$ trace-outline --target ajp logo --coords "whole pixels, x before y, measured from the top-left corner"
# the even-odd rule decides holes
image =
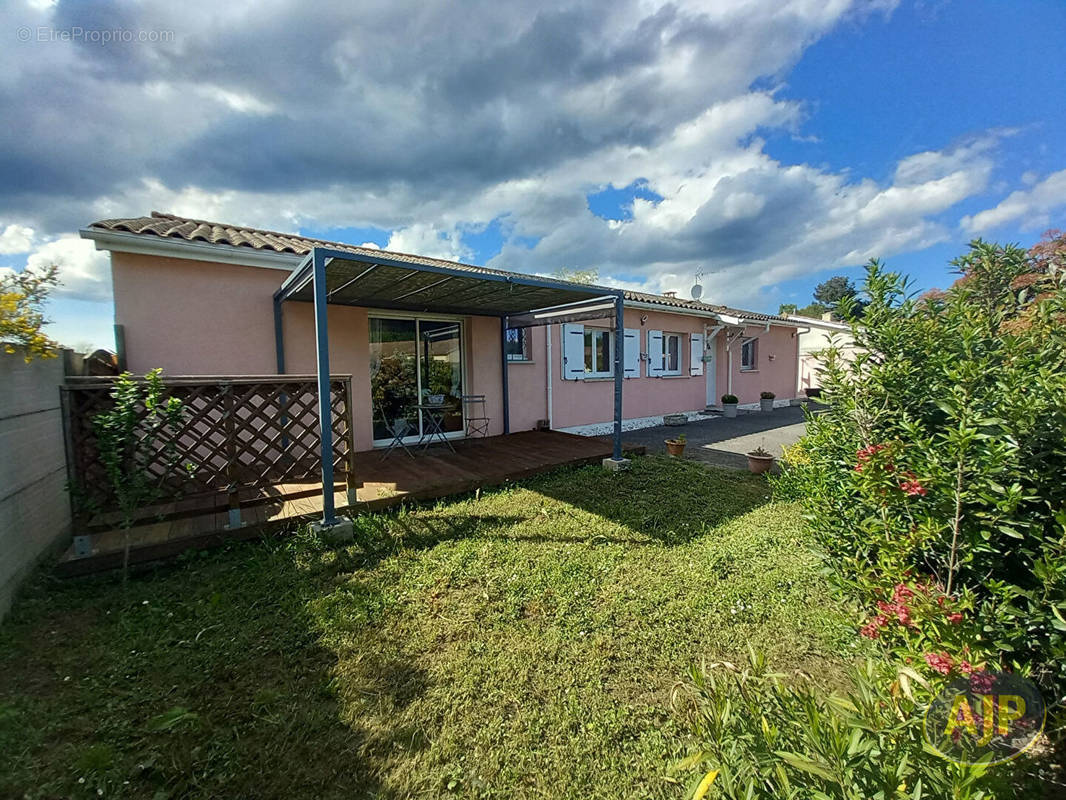
[[[934,699],[925,715],[924,732],[926,740],[943,757],[962,764],[1000,763],[1014,758],[1033,745],[1043,731],[1046,715],[1046,708],[1039,690],[1032,682],[1015,674],[981,671],[955,680]]]

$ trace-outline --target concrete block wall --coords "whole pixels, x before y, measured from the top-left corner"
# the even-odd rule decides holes
[[[35,360],[27,365],[21,352],[10,354],[0,351],[0,618],[5,616],[21,583],[43,557],[69,539],[71,522],[66,485],[65,451],[59,388],[64,379],[63,358]]]

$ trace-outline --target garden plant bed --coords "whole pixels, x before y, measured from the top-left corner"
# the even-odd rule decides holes
[[[305,534],[235,544],[132,575],[124,588],[118,574],[58,581],[45,572],[32,582],[0,633],[0,796],[143,797],[682,797],[685,783],[668,780],[667,766],[687,754],[686,728],[671,709],[671,688],[690,666],[706,659],[744,660],[749,645],[766,651],[778,670],[802,669],[831,682],[854,651],[854,629],[836,613],[793,504],[771,504],[765,478],[662,457],[642,457],[627,472],[607,473],[598,466],[561,470],[512,487],[433,506],[358,518],[356,544],[332,550]]]

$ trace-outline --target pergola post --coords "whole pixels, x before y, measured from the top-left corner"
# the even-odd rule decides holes
[[[622,463],[622,417],[623,383],[624,347],[625,340],[624,331],[624,296],[619,292],[615,302],[614,373],[614,427],[613,460],[617,463]]]
[[[324,255],[317,247],[312,250],[312,272],[317,358],[318,411],[321,465],[323,513],[321,524],[322,528],[331,528],[337,523],[333,491],[334,485],[332,426],[328,326],[328,310]]]
[[[505,435],[510,433],[509,414],[509,374],[508,365],[507,342],[508,321],[507,317],[500,317],[501,331],[501,365],[502,387],[502,406],[503,432]]]

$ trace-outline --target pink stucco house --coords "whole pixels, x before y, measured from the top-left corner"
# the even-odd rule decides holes
[[[625,427],[638,426],[668,413],[696,412],[717,404],[722,393],[736,394],[742,403],[757,403],[762,390],[774,391],[780,402],[796,396],[800,327],[789,319],[671,297],[587,286],[290,235],[153,213],[145,217],[97,221],[80,232],[111,255],[115,318],[126,367],[137,374],[159,366],[170,375],[255,375],[316,372],[316,311],[308,278],[298,273],[314,248],[326,248],[341,269],[326,266],[322,328],[327,321],[329,371],[352,375],[355,447],[366,450],[390,439],[382,421],[430,394],[483,395],[489,435],[532,428],[545,419],[552,428],[577,432],[608,432],[614,413],[616,330],[623,330],[621,400]],[[503,290],[526,299],[530,315],[503,316]],[[450,436],[465,436],[463,412],[459,409],[444,422]],[[619,321],[615,303],[625,305]]]

